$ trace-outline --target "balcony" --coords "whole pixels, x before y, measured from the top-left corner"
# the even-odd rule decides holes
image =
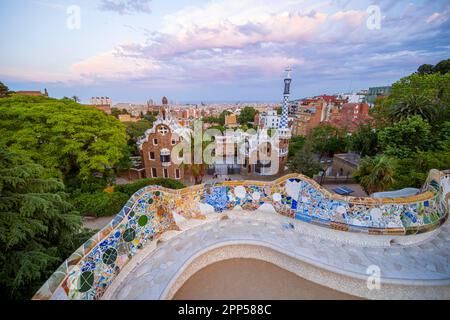
[[[289,152],[288,148],[283,148],[285,149],[278,150],[278,156],[281,157],[287,156]]]
[[[200,203],[219,213],[238,207],[242,208],[232,212],[234,219],[245,216],[245,211],[255,211],[245,219],[251,219],[238,230],[239,225],[235,223],[228,229],[217,228],[223,235],[213,234],[215,229],[207,232],[202,231],[206,238],[211,234],[208,245],[217,246],[218,238],[227,241],[251,237],[270,246],[284,246],[283,250],[293,250],[299,256],[313,253],[308,259],[321,259],[316,251],[333,250],[349,255],[344,249],[348,240],[352,239],[358,243],[357,249],[348,250],[353,254],[366,248],[359,244],[369,240],[384,245],[381,249],[375,246],[364,253],[381,265],[398,263],[410,255],[399,256],[397,252],[399,243],[407,244],[401,250],[406,250],[414,243],[419,244],[440,234],[432,231],[440,227],[448,217],[450,194],[450,174],[432,169],[420,195],[403,198],[359,198],[334,194],[324,189],[313,180],[298,174],[292,174],[274,181],[233,181],[210,185],[198,185],[179,190],[172,190],[156,186],[148,186],[136,192],[112,221],[103,229],[82,246],[63,263],[35,295],[33,299],[101,299],[109,288],[114,289],[111,294],[120,293],[116,298],[124,297],[119,289],[123,282],[115,282],[117,276],[122,270],[126,273],[120,278],[137,276],[130,284],[142,284],[134,269],[142,257],[143,248],[158,247],[157,239],[164,236],[166,230],[174,230],[174,223],[178,226],[187,220],[201,218],[204,212],[199,209]],[[445,237],[439,238],[441,249],[437,246],[417,248],[425,258],[402,264],[402,274],[385,268],[385,282],[392,278],[398,282],[413,283],[415,278],[419,282],[427,281],[436,288],[443,285],[443,291],[449,297],[448,271],[440,274],[429,270],[428,265],[440,260],[450,247],[444,239],[450,232],[447,224],[441,230]],[[333,234],[333,241],[321,246],[321,241],[311,241],[315,246],[303,252],[301,246],[288,246],[301,241],[305,247],[310,245],[302,240],[306,235],[296,230],[283,231],[280,225],[289,219],[293,225],[301,220],[301,224],[295,224],[301,229],[313,223],[314,233]],[[174,258],[174,271],[164,264],[165,271],[158,273],[167,284],[183,266],[182,256],[192,256],[186,251]],[[345,272],[347,277],[351,274],[355,282],[366,269],[360,266],[348,271],[348,267],[343,265],[333,264],[333,278]],[[157,298],[163,296],[158,286],[146,286]],[[268,215],[258,215],[261,206],[269,206],[274,210]],[[201,252],[201,245],[205,245],[203,237],[196,251]],[[268,223],[273,229],[262,230]],[[366,278],[360,283],[366,289]],[[148,212],[157,212],[149,219]],[[180,243],[192,243],[195,238]],[[338,247],[331,244],[342,241]],[[145,267],[152,261],[140,264]],[[385,256],[384,251],[393,251]],[[261,165],[263,171],[267,165]]]

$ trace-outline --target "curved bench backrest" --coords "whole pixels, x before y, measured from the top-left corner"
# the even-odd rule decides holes
[[[188,219],[201,217],[199,203],[209,204],[218,212],[239,206],[247,210],[255,210],[264,204],[272,205],[277,213],[293,218],[335,229],[346,231],[365,232],[371,234],[385,234],[406,235],[430,231],[441,225],[447,217],[450,199],[450,173],[432,170],[423,188],[424,192],[418,195],[405,198],[383,199],[361,198],[333,194],[303,175],[292,174],[271,182],[243,181],[232,181],[214,185],[199,185],[177,190],[171,190],[156,186],[145,187],[134,194],[115,218],[103,229],[71,255],[55,272],[35,295],[33,299],[99,299],[122,269],[146,243],[153,240],[165,231],[177,228],[173,216],[173,212]]]

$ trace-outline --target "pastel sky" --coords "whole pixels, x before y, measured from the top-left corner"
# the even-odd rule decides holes
[[[2,36],[0,55],[0,80],[14,90],[41,90],[47,88],[51,96],[58,97],[78,95],[86,103],[91,96],[109,96],[115,102],[144,102],[151,98],[159,101],[164,94],[176,102],[199,101],[280,101],[283,88],[282,81],[285,67],[290,64],[293,69],[292,96],[296,98],[325,93],[347,92],[380,85],[388,85],[413,72],[423,63],[434,64],[440,60],[450,58],[450,0],[420,0],[414,1],[378,0],[121,0],[0,0],[0,25]],[[376,28],[376,15],[370,8],[371,4],[380,8],[379,28]],[[80,9],[79,28],[75,28],[77,19],[73,6]]]

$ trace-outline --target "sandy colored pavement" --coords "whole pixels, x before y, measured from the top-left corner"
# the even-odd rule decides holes
[[[100,230],[110,223],[110,222],[114,217],[115,216],[111,216],[109,217],[105,217],[93,218],[83,217],[83,226],[88,229],[95,230]]]
[[[272,300],[283,299],[356,299],[359,298],[333,290],[304,279],[271,263],[253,259],[231,259],[214,263],[202,269],[191,277],[180,289],[173,298],[176,300],[210,300],[223,299],[227,300],[234,299],[242,300],[249,299],[268,299]]]

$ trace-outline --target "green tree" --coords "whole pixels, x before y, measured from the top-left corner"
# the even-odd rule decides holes
[[[424,183],[431,169],[446,170],[450,168],[450,147],[446,150],[441,151],[419,151],[409,158],[405,158],[397,160],[398,164],[395,174],[395,180],[394,189],[400,189],[408,187],[413,187],[420,188]]]
[[[99,191],[101,192],[85,193],[76,193],[71,197],[70,201],[74,208],[83,216],[90,216],[101,217],[112,216],[118,214],[130,197],[129,195],[119,192],[115,192],[109,193]]]
[[[369,112],[370,116],[374,119],[373,124],[375,128],[379,130],[383,128],[392,124],[392,122],[390,118],[389,113],[391,107],[391,103],[388,99],[387,97],[378,97],[375,102],[375,103],[374,107],[369,110]]]
[[[254,119],[257,111],[253,107],[247,106],[242,109],[240,114],[238,118],[238,122],[242,125],[244,124],[248,124],[250,122],[254,122]]]
[[[302,147],[301,151],[297,152],[294,156],[289,158],[288,163],[288,168],[293,172],[303,174],[311,178],[318,173],[323,169],[320,163],[315,159],[312,151],[312,147],[311,142],[307,141]]]
[[[419,75],[432,74],[434,72],[433,67],[434,69],[433,65],[429,64],[424,64],[419,67],[417,72],[418,72]]]
[[[295,156],[296,154],[302,150],[306,140],[306,138],[302,136],[294,136],[296,137],[292,137],[289,144],[289,152],[288,156],[291,157]]]
[[[13,96],[0,100],[0,146],[5,146],[14,151],[26,154],[34,161],[51,170],[54,176],[77,181],[76,185],[107,179],[112,173],[113,167],[127,155],[127,138],[124,125],[115,119],[92,107],[80,105],[70,100],[58,100],[39,97],[19,96]]]
[[[181,189],[186,186],[178,180],[167,178],[149,178],[147,179],[141,179],[135,182],[130,183],[116,186],[114,189],[117,192],[123,193],[130,197],[136,192],[141,189],[147,186],[157,185],[160,186],[171,189]]]
[[[443,60],[436,64],[433,69],[433,72],[437,73],[444,74],[448,73],[450,70],[450,59],[446,59],[448,60]]]
[[[207,129],[216,129],[223,133],[227,130],[226,129],[224,126],[220,125],[213,125]]]
[[[153,123],[145,119],[141,120],[136,122],[128,122],[124,123],[126,126],[126,131],[131,141],[132,139],[133,143],[137,143],[138,139],[144,135],[146,130],[152,128],[153,124]]]
[[[387,127],[379,131],[378,138],[380,145],[386,155],[393,156],[399,158],[407,158],[412,156],[416,151],[425,151],[433,147],[433,140],[431,134],[431,128],[430,124],[419,116],[414,116],[398,122],[389,127]]]
[[[390,119],[394,122],[402,120],[412,116],[418,115],[425,119],[430,120],[434,118],[435,108],[431,99],[426,96],[422,94],[410,94],[410,95],[403,97],[394,103],[392,105],[389,111],[389,115]]]
[[[397,165],[395,159],[382,155],[374,157],[366,157],[362,159],[357,170],[355,171],[353,175],[355,179],[364,189],[369,194],[376,192],[385,191],[392,187],[395,181],[394,177]]]
[[[204,139],[194,139],[193,134],[188,138],[190,139],[189,143],[190,153],[190,160],[187,154],[183,154],[183,160],[181,165],[185,170],[190,172],[195,181],[195,184],[201,184],[206,173],[208,166],[203,159],[200,163],[195,163],[195,151],[200,149],[203,156],[204,151],[211,142],[209,141],[204,141]]]
[[[147,111],[148,112],[144,115],[144,119],[153,124],[156,120],[156,115],[158,115],[153,112]]]
[[[349,140],[349,149],[352,151],[359,152],[362,157],[369,156],[373,156],[377,154],[378,150],[378,137],[376,129],[369,124],[363,124],[358,126],[357,130],[352,135]]]
[[[383,100],[382,106],[376,106],[383,116],[389,117],[391,123],[412,115],[420,115],[426,119],[433,121],[438,120],[438,111],[436,109],[450,106],[450,73],[445,74],[436,73],[432,74],[427,74],[423,75],[415,74],[403,78],[393,84],[391,93],[389,97]]]
[[[81,101],[79,97],[75,95],[73,97],[72,95],[72,100],[77,103],[79,103]]]
[[[225,125],[225,118],[226,116],[231,114],[231,112],[226,110],[225,110],[223,111],[222,111],[218,118],[218,123],[223,126]]]
[[[0,98],[2,98],[8,96],[9,92],[10,92],[8,87],[4,84],[1,81],[0,84]]]
[[[84,242],[91,235],[81,230],[81,220],[78,214],[73,212],[64,192],[64,186],[62,182],[56,179],[48,179],[43,167],[33,162],[23,155],[0,149],[0,285],[0,297],[11,299],[29,299],[65,258]]]
[[[118,116],[124,114],[128,114],[128,111],[125,109],[119,110],[121,109],[115,108],[111,108],[111,115],[112,115],[116,118],[120,117]]]
[[[220,121],[219,117],[209,116],[208,117],[204,117],[203,120],[204,123],[209,123],[211,124],[220,123]]]
[[[308,138],[312,141],[312,145],[313,151],[318,153],[320,155],[320,159],[327,155],[331,157],[336,153],[341,152],[345,152],[347,149],[347,144],[348,142],[344,130],[334,127],[330,125],[326,124],[314,128]]]
[[[144,118],[144,119],[141,120],[136,122],[125,122],[127,135],[128,135],[128,146],[129,152],[131,155],[138,156],[140,155],[137,145],[137,141],[138,141],[140,137],[144,136],[146,130],[152,128],[153,124],[153,122],[151,122]]]

